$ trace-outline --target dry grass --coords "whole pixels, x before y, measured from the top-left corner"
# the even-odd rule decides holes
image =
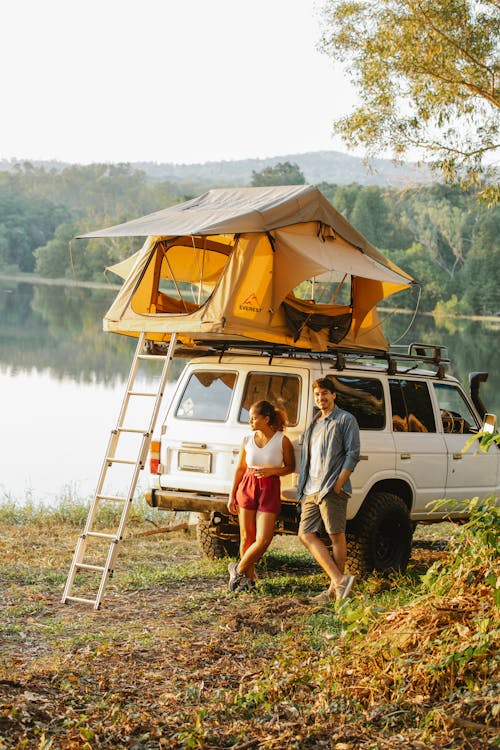
[[[305,601],[306,592],[319,590],[325,581],[294,539],[276,539],[262,569],[258,593],[234,597],[226,589],[226,563],[201,560],[192,537],[182,533],[128,538],[123,548],[115,578],[108,589],[104,608],[97,613],[79,605],[60,605],[60,598],[77,532],[70,519],[53,519],[50,524],[16,523],[9,519],[0,524],[2,623],[0,673],[0,749],[74,750],[174,748],[243,749],[330,748],[337,750],[420,748],[492,748],[497,746],[498,612],[495,606],[498,514],[489,507],[472,528],[464,528],[458,545],[447,550],[447,529],[422,531],[407,574],[389,580],[373,577],[357,585],[353,598],[340,607],[311,608]],[[150,528],[138,517],[133,532]]]

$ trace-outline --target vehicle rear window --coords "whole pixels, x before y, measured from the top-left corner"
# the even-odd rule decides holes
[[[426,382],[403,379],[389,379],[392,409],[393,431],[398,432],[436,432],[435,419],[428,387]]]
[[[192,372],[180,399],[175,414],[179,418],[191,420],[207,420],[224,422],[227,418],[237,374],[233,372],[226,372],[201,370]]]
[[[383,387],[381,381],[375,378],[363,378],[351,376],[342,376],[334,377],[330,375],[328,376],[334,383],[337,391],[336,404],[341,408],[353,414],[356,418],[360,429],[369,430],[379,430],[385,428],[385,411]]]
[[[296,425],[298,421],[298,415],[301,381],[300,377],[296,375],[280,374],[265,372],[254,372],[248,374],[239,416],[239,422],[249,422],[249,410],[253,403],[265,399],[285,412],[287,416],[287,421],[290,426]]]

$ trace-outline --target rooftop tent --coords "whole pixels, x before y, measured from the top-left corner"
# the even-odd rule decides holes
[[[109,268],[124,278],[124,284],[104,318],[104,330],[136,336],[142,332],[155,341],[167,341],[175,331],[183,343],[189,345],[218,340],[260,341],[322,351],[336,345],[349,348],[386,350],[388,346],[378,320],[376,304],[390,295],[414,284],[412,278],[384,257],[337,212],[319,190],[311,185],[280,187],[221,189],[211,190],[199,197],[123,224],[86,234],[80,237],[145,236],[146,240],[141,250],[130,258]]]

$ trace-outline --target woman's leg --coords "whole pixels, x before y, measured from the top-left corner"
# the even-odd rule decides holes
[[[255,563],[263,556],[270,544],[274,536],[276,520],[279,514],[266,512],[257,511],[255,514],[255,531],[254,540],[251,544],[241,545],[241,558],[238,564],[238,571],[245,574],[246,577],[254,581],[255,575]]]
[[[248,573],[241,568],[241,560],[244,556],[247,550],[255,543],[257,530],[256,525],[256,519],[257,511],[240,507],[238,509],[238,513],[240,532],[240,561],[238,564],[238,571],[246,574]]]

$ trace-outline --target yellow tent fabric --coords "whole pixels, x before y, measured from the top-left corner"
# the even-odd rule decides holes
[[[88,234],[83,237],[132,236],[147,235],[143,248],[128,260],[109,269],[125,277],[124,284],[104,318],[104,330],[133,335],[145,331],[152,340],[167,341],[174,331],[183,343],[193,345],[220,340],[241,341],[252,340],[322,351],[334,347],[386,350],[388,346],[379,324],[375,305],[384,298],[413,284],[413,279],[383,256],[338,213],[316,187],[300,186],[212,190],[193,200],[120,225]],[[294,291],[304,282],[333,271],[350,280],[351,297],[342,304],[298,299]]]

